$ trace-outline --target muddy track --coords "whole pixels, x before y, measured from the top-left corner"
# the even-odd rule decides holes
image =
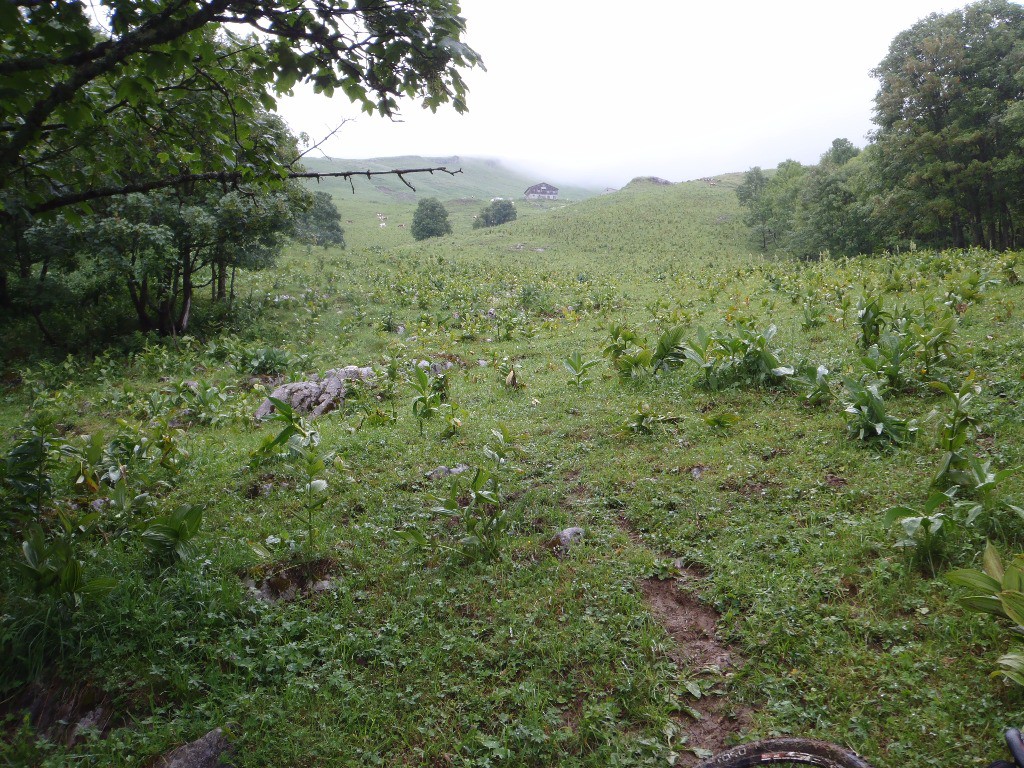
[[[701,568],[692,566],[679,568],[677,577],[669,579],[647,578],[640,583],[640,591],[652,616],[675,642],[669,654],[688,680],[700,681],[703,694],[700,699],[688,698],[685,703],[697,717],[689,713],[679,713],[679,721],[688,738],[676,764],[686,766],[695,764],[699,760],[690,749],[708,750],[716,753],[725,749],[727,739],[748,727],[751,719],[751,709],[734,703],[723,692],[721,683],[709,687],[708,683],[742,666],[744,660],[736,650],[720,640],[717,631],[720,614],[699,599],[700,584],[708,576]],[[617,522],[635,545],[646,548],[641,533],[623,516]]]

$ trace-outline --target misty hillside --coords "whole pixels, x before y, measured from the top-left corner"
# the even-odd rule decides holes
[[[410,175],[408,179],[416,191],[410,189],[395,176],[354,179],[355,192],[363,199],[373,202],[414,202],[423,197],[437,197],[443,200],[469,199],[488,200],[493,197],[521,198],[526,188],[534,184],[545,181],[559,187],[561,200],[581,200],[599,193],[600,189],[561,183],[559,179],[533,175],[509,168],[497,160],[455,156],[441,157],[401,156],[395,157],[360,159],[313,158],[303,160],[308,170],[322,173],[356,170],[382,171],[431,167],[444,167],[462,172],[452,176],[443,173]],[[319,188],[337,197],[351,194],[352,188],[346,179],[321,179]]]

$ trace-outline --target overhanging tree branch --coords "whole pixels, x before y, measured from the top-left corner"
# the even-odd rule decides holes
[[[238,184],[246,181],[246,175],[241,172],[220,171],[194,174],[181,174],[177,176],[107,187],[99,187],[56,196],[26,210],[33,216],[101,199],[136,193],[141,193],[199,182],[217,182],[225,184]],[[462,173],[462,169],[451,170],[445,167],[431,167],[380,171],[305,172],[289,172],[282,178],[291,179],[307,179],[342,178],[351,180],[355,177],[397,176],[408,188],[416,191],[405,175],[438,172],[453,176]]]

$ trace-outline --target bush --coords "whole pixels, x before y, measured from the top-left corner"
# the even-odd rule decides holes
[[[493,201],[488,205],[483,208],[473,224],[474,229],[496,226],[510,221],[514,221],[517,217],[517,212],[514,203],[510,200],[499,199]]]
[[[426,198],[420,201],[413,216],[411,231],[414,238],[420,240],[451,234],[452,228],[448,218],[448,213],[443,204],[437,198]]]

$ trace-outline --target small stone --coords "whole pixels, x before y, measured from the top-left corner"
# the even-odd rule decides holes
[[[567,553],[571,546],[581,541],[586,533],[582,527],[569,527],[559,532],[547,542],[547,546],[555,555],[563,555]]]

